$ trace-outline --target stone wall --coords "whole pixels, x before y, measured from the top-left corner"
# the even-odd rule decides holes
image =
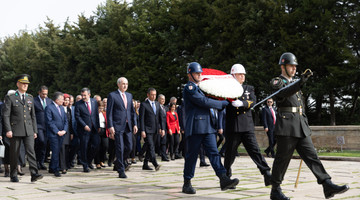
[[[312,133],[312,139],[315,147],[317,148],[340,149],[341,147],[337,142],[337,136],[344,136],[345,143],[342,147],[343,149],[354,150],[360,150],[360,126],[310,126]],[[255,126],[255,132],[258,143],[261,148],[268,146],[268,139],[266,134],[264,131],[262,126]]]

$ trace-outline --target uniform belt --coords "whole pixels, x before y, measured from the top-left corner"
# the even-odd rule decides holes
[[[279,107],[278,110],[278,112],[289,112],[296,113],[300,113],[301,111],[300,107]]]

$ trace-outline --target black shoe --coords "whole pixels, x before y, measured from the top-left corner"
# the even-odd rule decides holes
[[[348,189],[349,191],[349,187],[350,186],[346,185],[341,186],[333,184],[330,179],[327,179],[322,183],[323,187],[324,194],[326,199],[332,198],[335,194],[340,194],[346,192]]]
[[[132,164],[136,164],[137,163],[136,159],[132,159],[131,162]]]
[[[10,180],[12,182],[19,182],[19,180],[17,176],[13,176],[15,177],[11,177]]]
[[[88,164],[88,166],[90,169],[94,169],[94,166],[92,164]]]
[[[145,170],[154,170],[152,168],[147,165],[143,165],[142,169]]]
[[[180,155],[175,155],[175,159],[181,159],[183,157]]]
[[[205,163],[200,163],[200,167],[206,167],[211,166],[209,164]]]
[[[138,157],[139,161],[142,162],[143,162],[143,155],[139,154]]]
[[[231,188],[235,186],[239,183],[239,181],[236,177],[235,179],[230,179],[226,174],[222,174],[219,176],[220,182],[221,191],[222,190],[226,190]]]
[[[108,166],[111,167],[112,166],[112,162],[110,161],[108,161]]]
[[[158,165],[156,166],[155,167],[155,171],[159,171],[159,170],[161,166],[162,165]]]
[[[10,173],[5,171],[4,176],[5,177],[9,177],[10,175]]]
[[[267,157],[270,157],[270,153],[268,149],[264,150],[264,152],[265,152]]]
[[[289,200],[291,199],[287,197],[283,194],[281,189],[280,186],[274,188],[274,185],[271,191],[270,198],[272,200]]]
[[[63,174],[67,174],[67,170],[62,170],[61,174],[62,173]]]
[[[185,178],[183,188],[182,187],[182,192],[188,194],[196,194],[196,190],[192,187],[191,182],[190,180],[186,180]]]
[[[265,186],[269,186],[271,183],[271,174],[269,170],[268,170],[264,173],[263,177],[264,175],[264,180]]]
[[[61,173],[60,175],[59,171],[55,171],[57,172],[54,172],[55,177],[61,177]]]
[[[170,160],[166,157],[164,157],[160,160],[162,161],[169,162]]]
[[[31,177],[31,182],[34,182],[39,180],[43,178],[43,175],[41,174],[32,174]]]
[[[52,174],[53,174],[56,172],[54,171],[53,170],[49,168],[48,172]]]
[[[122,173],[119,173],[119,178],[127,178],[126,174],[124,172],[120,172]]]
[[[89,168],[85,168],[84,167],[83,172],[88,173],[90,172],[90,169]]]
[[[132,167],[131,166],[130,164],[126,164],[125,167],[125,171],[130,171],[128,170]]]

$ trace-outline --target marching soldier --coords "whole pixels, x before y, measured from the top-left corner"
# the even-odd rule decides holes
[[[301,88],[312,74],[311,71],[306,71],[301,76],[300,80],[287,88],[284,89],[274,96],[276,101],[277,101],[278,111],[276,118],[277,119],[274,132],[277,140],[277,150],[272,169],[272,176],[271,180],[272,184],[272,188],[270,198],[274,200],[286,200],[290,199],[282,193],[280,186],[294,151],[296,149],[299,154],[316,177],[318,184],[323,184],[323,191],[326,199],[330,198],[337,194],[343,193],[349,189],[348,185],[339,186],[332,183],[331,178],[327,173],[318,157],[310,136],[311,132],[310,128],[308,124],[308,120],[304,110],[304,103]],[[281,75],[271,80],[272,89],[278,90],[290,84],[294,79],[298,63],[294,54],[288,52],[281,55],[279,63],[281,67]]]
[[[189,80],[184,89],[183,94],[185,109],[185,135],[187,147],[188,148],[185,156],[184,173],[184,183],[182,192],[188,194],[195,194],[196,192],[192,186],[190,181],[194,176],[195,168],[200,146],[203,145],[213,168],[220,181],[220,186],[223,191],[236,186],[240,180],[236,179],[230,179],[226,174],[226,170],[221,163],[221,157],[218,151],[216,141],[216,130],[214,126],[211,122],[210,109],[212,108],[217,109],[221,109],[228,105],[228,101],[220,101],[207,98],[197,85],[201,79],[202,68],[198,62],[191,62],[187,68],[187,73]]]
[[[34,141],[37,136],[36,134],[37,128],[35,114],[33,97],[29,94],[26,93],[29,83],[29,75],[23,74],[16,77],[17,90],[14,94],[6,95],[5,100],[3,111],[3,118],[6,135],[10,140],[10,178],[11,182],[19,182],[17,175],[17,171],[18,159],[20,151],[20,145],[22,140],[24,143],[28,159],[31,176],[31,182],[34,182],[44,177],[40,174],[38,174],[37,166],[34,148]]]

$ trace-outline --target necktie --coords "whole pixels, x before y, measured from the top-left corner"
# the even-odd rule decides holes
[[[152,102],[152,105],[154,113],[156,114],[156,107],[154,102]]]
[[[22,100],[25,105],[25,95],[23,93],[22,98]]]
[[[125,107],[126,110],[127,108],[127,101],[126,97],[124,93],[122,93],[122,96]]]
[[[45,110],[46,106],[46,102],[44,98],[43,100],[43,107]]]
[[[57,106],[57,108],[59,112],[59,113],[61,117],[61,113],[60,106]]]
[[[89,102],[86,102],[87,107],[90,114],[91,116],[91,110],[89,104]]]
[[[277,123],[276,122],[275,115],[273,110],[271,106],[270,109],[272,114],[273,120],[273,124]]]

